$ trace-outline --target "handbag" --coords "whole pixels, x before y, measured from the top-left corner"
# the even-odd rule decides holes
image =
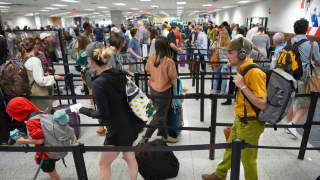
[[[214,63],[210,63],[209,65],[217,68],[218,66],[219,68],[219,62],[218,64],[219,60],[219,46],[217,42],[217,44],[216,51],[214,51],[211,58],[210,57],[210,62],[216,62]]]
[[[126,92],[128,100],[128,104],[133,113],[140,119],[143,121],[148,121],[156,112],[156,111],[153,105],[146,95],[127,77],[128,81],[127,80]]]
[[[310,57],[310,65],[309,72],[310,70],[310,75],[307,81],[306,86],[305,92],[306,94],[310,94],[313,91],[319,91],[320,93],[320,79],[318,74],[314,68],[313,64],[312,63],[312,58],[313,52],[314,42],[311,42],[311,49],[309,59]],[[312,75],[312,70],[313,70],[315,75]]]
[[[230,135],[231,131],[231,127],[228,127],[224,129],[224,133],[226,138],[227,143],[228,142]]]

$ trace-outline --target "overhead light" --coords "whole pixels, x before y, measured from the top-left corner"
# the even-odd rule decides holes
[[[142,1],[152,1],[150,0],[139,0]]]
[[[58,9],[60,8],[48,7],[44,7],[44,9],[48,9],[55,10],[53,9]]]
[[[125,12],[128,13],[133,13],[131,12]]]
[[[186,2],[177,2],[177,4],[186,4]]]
[[[24,16],[33,16],[38,14],[40,13],[29,13]]]
[[[214,9],[214,11],[218,11],[222,9]]]
[[[104,9],[109,8],[107,7],[101,6],[97,6],[97,8]]]
[[[72,3],[81,3],[81,1],[73,0],[59,0],[62,1]]]
[[[177,9],[184,9],[184,7],[177,7]]]
[[[63,7],[67,7],[69,5],[56,4],[51,4],[51,6]]]
[[[98,16],[102,16],[104,15],[100,15]]]
[[[50,15],[50,17],[54,17],[59,16],[66,14],[70,14],[72,12],[64,12],[66,13],[61,13],[53,15]]]
[[[0,2],[0,4],[11,4],[13,3],[4,2]]]
[[[182,10],[176,10],[179,11],[184,11]]]
[[[193,11],[196,12],[201,12],[199,11]]]
[[[149,6],[152,7],[160,7],[156,5],[151,5],[153,6]]]
[[[94,13],[91,14],[101,14],[96,12]]]
[[[246,0],[237,2],[238,3],[247,3],[251,1],[244,1]]]
[[[111,14],[105,14],[109,16]]]
[[[139,8],[129,8],[132,10],[139,10]]]
[[[95,11],[95,9],[85,9],[83,10],[90,11]]]
[[[202,6],[212,6],[212,4],[205,4]]]
[[[121,3],[113,3],[114,5],[121,6],[125,6],[127,4]]]
[[[38,10],[41,11],[51,11],[49,10]]]
[[[103,13],[110,13],[110,11],[100,11]]]
[[[221,8],[230,8],[235,6],[224,6]]]
[[[0,6],[0,8],[12,8],[9,6]]]

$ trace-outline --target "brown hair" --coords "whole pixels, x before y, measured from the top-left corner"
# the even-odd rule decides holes
[[[227,30],[223,29],[224,30],[220,30],[219,35],[219,40],[218,42],[220,43],[220,47],[224,47],[229,45],[231,42],[231,40],[229,34]]]
[[[196,30],[198,30],[202,31],[203,29],[204,28],[200,25],[199,24],[196,28]]]
[[[94,53],[94,57],[92,58],[98,66],[102,66],[107,64],[110,59],[111,59],[113,54],[113,50],[111,48],[107,48],[103,47],[103,48],[96,49]]]
[[[166,57],[169,58],[171,58],[171,52],[169,42],[167,38],[167,37],[161,35],[157,37],[155,43],[155,50],[156,50],[154,66],[157,67],[160,65],[162,59]]]
[[[158,31],[156,27],[149,27],[148,30],[149,30],[151,34],[150,39],[152,40],[156,38],[157,38],[158,34],[159,35]]]
[[[131,36],[134,37],[138,30],[138,28],[132,28],[130,31]]]
[[[44,40],[49,37],[45,37],[42,41],[42,42],[45,46],[45,49],[51,53],[53,50],[53,49],[50,43],[44,43],[46,42]]]
[[[29,54],[34,48],[36,44],[35,38],[33,37],[27,37],[25,38],[24,38],[22,42],[18,45],[18,48],[21,54],[21,59],[24,59],[24,62],[28,56],[28,52]]]
[[[109,39],[109,42],[110,46],[114,46],[117,50],[118,49],[123,45],[125,44],[125,40],[124,36],[120,35],[122,34],[117,33],[113,33]]]
[[[78,44],[78,48],[77,52],[80,52],[82,50],[86,50],[86,48],[89,43],[88,39],[86,37],[82,36],[78,36],[77,38]]]

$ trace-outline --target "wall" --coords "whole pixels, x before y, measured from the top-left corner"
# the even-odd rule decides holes
[[[6,20],[11,19],[13,20],[13,25],[12,25],[9,27],[13,29],[17,26],[19,26],[21,30],[25,25],[26,27],[26,25],[32,29],[36,29],[37,27],[35,21],[35,17],[33,16],[1,16],[2,20]]]
[[[187,15],[184,15],[180,16],[181,23],[182,22],[188,22],[192,20],[196,20],[199,16],[200,15],[193,15],[189,16]]]
[[[51,17],[47,17],[47,23],[51,25],[53,25],[53,18]]]
[[[153,22],[156,23],[164,23],[166,20],[169,24],[170,22],[171,24],[172,20],[178,20],[181,18],[179,17],[154,17]]]
[[[282,31],[286,33],[294,33],[293,29],[293,25],[295,21],[300,19],[300,18],[304,17],[309,20],[311,27],[311,19],[310,12],[306,13],[301,7],[301,0],[267,0],[269,1],[264,1],[235,8],[223,11],[217,12],[216,19],[216,23],[220,24],[224,21],[231,23],[238,23],[241,25],[246,24],[245,19],[253,17],[268,17],[268,25],[269,31]],[[311,7],[312,11],[317,6],[319,13],[320,7],[320,1],[314,0]],[[268,11],[269,7],[273,11],[270,15]]]

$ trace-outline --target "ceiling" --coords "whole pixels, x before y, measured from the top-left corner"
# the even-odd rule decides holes
[[[240,6],[261,1],[264,0],[246,0],[246,3],[237,3],[242,0],[153,0],[149,1],[133,0],[75,0],[80,2],[73,3],[64,1],[76,1],[74,0],[0,0],[0,6],[1,15],[19,16],[23,16],[27,15],[32,16],[36,14],[39,15],[45,15],[53,17],[67,17],[84,16],[94,18],[110,18],[110,10],[121,10],[124,16],[130,17],[145,14],[149,14],[152,16],[168,16],[195,15],[215,12],[226,9]],[[114,5],[114,3],[122,3],[126,5]],[[66,5],[64,6],[53,6],[52,4]],[[177,4],[177,2],[186,2],[186,4]],[[142,13],[142,9],[146,9],[146,13]],[[11,3],[13,4],[2,4],[1,2]],[[202,6],[205,4],[209,4],[211,6]],[[72,9],[76,13],[71,14]],[[105,8],[98,8],[99,5]],[[208,8],[212,9],[208,13]],[[157,7],[150,7],[152,6],[159,6]],[[56,9],[49,9],[51,8],[58,8]],[[138,8],[136,9],[130,9],[132,8]],[[1,7],[2,6],[8,6],[6,7]],[[183,11],[176,11],[181,10]]]

